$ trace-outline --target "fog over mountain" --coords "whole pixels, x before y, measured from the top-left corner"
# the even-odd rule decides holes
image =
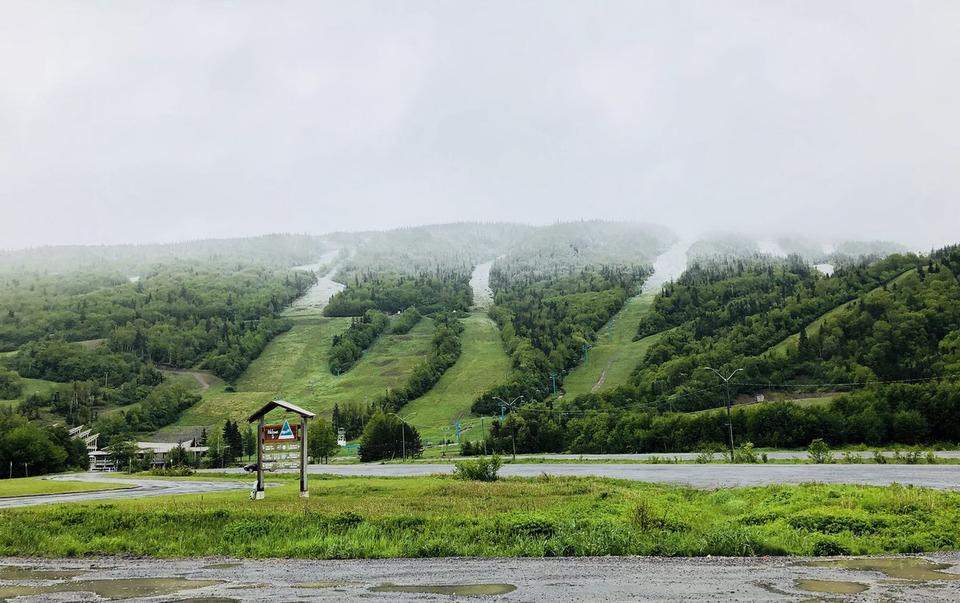
[[[682,235],[741,230],[763,239],[790,232],[831,239],[895,239],[921,249],[960,239],[960,4],[951,1],[727,2],[356,2],[75,2],[0,0],[0,248],[77,243],[159,242],[280,232],[324,233],[454,221],[514,221],[537,224],[597,218],[662,223]]]

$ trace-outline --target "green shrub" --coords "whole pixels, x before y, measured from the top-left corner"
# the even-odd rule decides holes
[[[705,535],[701,547],[701,554],[719,556],[754,556],[768,552],[762,543],[758,541],[750,531],[739,526],[725,525],[712,530]]]
[[[828,556],[849,555],[853,553],[847,546],[832,538],[823,538],[814,543],[812,551],[812,556]]]
[[[672,532],[682,532],[688,530],[689,526],[683,521],[672,516],[668,511],[653,505],[645,500],[639,500],[633,511],[632,521],[641,531],[646,532],[656,530],[664,530]]]
[[[459,461],[455,463],[454,476],[459,479],[489,482],[497,481],[498,477],[498,472],[502,464],[500,457],[497,455],[490,457],[481,456],[474,460],[469,460]]]
[[[788,524],[797,529],[801,529],[823,533],[834,534],[842,532],[848,532],[858,535],[874,533],[886,526],[887,522],[882,517],[872,517],[865,514],[848,511],[817,511],[804,511],[787,518]]]
[[[511,533],[527,537],[544,538],[550,538],[558,531],[558,527],[552,519],[537,515],[522,515],[512,521],[510,527]]]
[[[191,467],[185,466],[173,466],[166,468],[153,468],[149,470],[149,474],[153,476],[170,477],[182,477],[194,475],[194,471]]]
[[[808,455],[811,461],[816,464],[825,464],[833,462],[833,457],[829,445],[821,438],[815,438],[810,444],[807,449]]]
[[[747,442],[736,449],[732,462],[737,463],[755,464],[761,461],[760,460],[759,456],[755,450],[752,442]]]

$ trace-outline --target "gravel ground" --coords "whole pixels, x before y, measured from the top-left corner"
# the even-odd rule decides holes
[[[482,559],[466,558],[324,561],[278,560],[241,561],[229,559],[155,560],[104,558],[69,560],[0,559],[0,569],[19,566],[51,571],[78,570],[81,574],[59,581],[31,579],[0,582],[0,598],[10,595],[6,588],[28,585],[56,585],[76,581],[155,578],[179,578],[223,581],[192,590],[184,583],[157,593],[137,583],[125,588],[121,583],[79,584],[79,588],[121,587],[127,601],[218,600],[220,596],[235,601],[351,601],[355,600],[426,601],[472,600],[541,602],[574,601],[706,601],[727,600],[750,601],[795,601],[816,596],[852,601],[957,601],[960,597],[960,582],[943,580],[898,580],[879,572],[805,566],[810,560],[799,558],[696,559],[684,558],[612,558],[520,559]],[[812,580],[854,582],[860,594],[816,595],[799,587],[798,580]],[[97,600],[91,595],[81,595],[60,585],[56,594],[38,594],[22,601],[76,601]],[[958,570],[960,552],[926,556]],[[465,596],[464,585],[479,584],[499,594]],[[422,588],[441,592],[394,592]]]

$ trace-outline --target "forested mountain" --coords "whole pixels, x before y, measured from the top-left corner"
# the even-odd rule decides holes
[[[163,244],[84,246],[50,246],[11,251],[0,250],[0,273],[20,275],[27,273],[108,272],[135,277],[155,264],[185,261],[222,263],[227,260],[283,268],[314,261],[332,246],[325,238],[311,235],[273,234],[258,237],[225,239],[215,239]]]
[[[513,399],[522,396],[525,403],[544,399],[561,386],[564,374],[579,362],[601,327],[622,307],[627,298],[637,293],[641,284],[652,272],[652,259],[672,242],[672,234],[651,226],[593,221],[544,227],[533,236],[517,245],[513,253],[495,261],[491,273],[491,287],[494,292],[494,305],[489,312],[500,328],[505,346],[512,359],[513,372],[509,381],[478,397],[473,406],[474,412],[490,412],[497,407],[496,398]]]
[[[760,393],[848,392],[823,407],[775,404],[737,411],[736,428],[759,445],[794,446],[814,432],[833,442],[925,442],[954,436],[942,423],[956,417],[958,396],[952,376],[960,371],[960,252],[950,247],[926,256],[904,253],[885,255],[895,246],[885,243],[823,243],[797,237],[759,243],[749,237],[713,236],[691,246],[687,270],[658,293],[636,326],[637,339],[654,335],[626,385],[574,398],[563,394],[564,376],[581,362],[597,335],[651,275],[653,260],[676,240],[667,230],[650,225],[588,221],[537,227],[511,224],[453,224],[312,237],[280,235],[233,241],[207,241],[179,245],[43,249],[2,254],[0,262],[0,399],[12,399],[26,417],[60,417],[70,424],[94,421],[106,435],[143,433],[167,425],[197,401],[200,394],[166,378],[170,368],[210,371],[232,385],[272,339],[292,326],[285,309],[316,282],[316,274],[290,268],[322,260],[345,288],[330,299],[323,312],[342,329],[324,341],[322,372],[345,376],[385,334],[405,334],[425,315],[433,330],[430,348],[390,390],[355,401],[347,394],[337,412],[353,433],[374,410],[396,411],[429,391],[462,354],[463,316],[482,317],[472,305],[471,274],[478,263],[493,261],[488,280],[494,296],[490,313],[513,367],[509,377],[488,391],[470,391],[474,414],[499,414],[499,399],[517,402],[506,424],[494,423],[490,446],[503,447],[508,432],[522,450],[622,451],[688,449],[723,441],[723,418],[708,410],[723,405],[724,391],[710,366],[725,373],[743,368],[731,382],[731,395],[745,399]],[[42,386],[38,395],[23,394],[27,383]],[[813,267],[814,262],[830,263],[831,271]]]
[[[654,302],[654,312],[640,323],[638,337],[672,328],[650,347],[638,367],[634,383],[650,401],[670,395],[683,395],[678,407],[691,410],[717,405],[713,393],[693,393],[715,385],[715,376],[700,367],[744,367],[754,383],[796,383],[799,378],[836,382],[875,380],[879,375],[860,363],[835,358],[831,365],[804,375],[786,367],[796,364],[796,357],[783,358],[764,352],[791,335],[800,333],[806,356],[810,347],[806,326],[832,309],[863,296],[869,305],[888,286],[894,289],[912,284],[909,273],[934,262],[910,254],[896,255],[877,261],[866,260],[858,265],[839,269],[830,278],[810,268],[797,259],[699,264],[691,267],[678,282],[667,286]],[[831,350],[829,334],[838,320],[846,320],[845,312],[828,320],[826,332],[816,330],[829,344],[823,350]],[[864,332],[847,340],[851,346],[864,346]]]
[[[879,259],[888,255],[908,252],[907,248],[898,243],[887,241],[835,240],[820,239],[804,236],[776,236],[768,238],[760,238],[740,233],[714,233],[702,237],[690,246],[687,253],[692,263],[704,260],[756,259],[762,256],[777,258],[784,258],[788,256],[797,256],[809,264],[847,265],[860,262],[865,258]]]
[[[154,264],[137,279],[128,279],[111,270],[70,272],[55,276],[35,272],[0,276],[0,349],[17,353],[5,355],[2,363],[18,374],[6,393],[17,393],[19,377],[54,382],[46,394],[30,396],[20,404],[27,414],[36,414],[41,408],[60,415],[71,424],[93,421],[101,410],[140,403],[139,411],[125,413],[127,427],[133,432],[160,428],[198,398],[183,388],[166,386],[158,367],[202,367],[229,381],[236,379],[274,336],[290,328],[290,322],[280,316],[281,311],[315,281],[311,274],[245,263],[239,258],[215,262],[184,261]]]
[[[960,440],[960,284],[960,249],[952,246],[925,257],[909,254],[859,262],[826,277],[796,258],[751,260],[740,258],[694,265],[679,281],[666,287],[655,301],[653,313],[640,323],[640,334],[666,328],[667,332],[649,347],[630,385],[608,392],[524,406],[491,433],[490,447],[507,449],[506,434],[517,434],[518,450],[569,450],[585,452],[665,451],[721,445],[725,439],[725,414],[681,412],[723,406],[724,390],[716,375],[703,367],[712,366],[726,373],[743,368],[731,382],[732,395],[762,392],[851,391],[824,405],[768,403],[734,412],[734,429],[740,439],[764,446],[804,446],[817,436],[835,444],[864,443],[870,444],[947,442]]]
[[[339,233],[325,236],[326,240],[347,250],[339,264],[337,280],[347,285],[389,275],[414,275],[444,273],[469,274],[475,264],[498,257],[538,228],[531,226],[507,223],[455,223],[394,229],[381,232],[359,233]]]
[[[396,313],[415,306],[421,313],[428,314],[439,311],[466,311],[472,303],[472,293],[469,285],[470,271],[438,268],[432,271],[413,274],[405,272],[394,273],[356,272],[344,290],[334,295],[324,309],[325,316],[361,316],[370,309],[390,313]]]

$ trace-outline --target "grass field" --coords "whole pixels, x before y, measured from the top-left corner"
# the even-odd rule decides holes
[[[654,294],[644,294],[628,300],[621,311],[612,318],[600,331],[596,342],[587,354],[586,360],[574,369],[564,380],[563,387],[566,395],[573,397],[590,392],[613,388],[626,383],[630,375],[642,359],[648,347],[659,338],[659,333],[634,342],[640,318],[650,310],[654,299]]]
[[[130,486],[103,483],[60,481],[47,480],[37,477],[30,477],[0,480],[0,498],[42,494],[56,494],[60,493],[120,489],[126,488]]]
[[[746,404],[735,404],[732,408],[734,412],[750,412],[762,407],[778,404],[792,404],[800,406],[825,406],[831,403],[834,398],[837,394],[831,394],[822,396],[802,398],[778,400],[769,400],[762,402],[753,402]],[[690,412],[691,415],[708,413],[725,412],[725,405],[724,407],[712,408]]]
[[[23,390],[20,398],[9,400],[0,400],[0,407],[7,406],[16,406],[20,401],[25,399],[34,393],[37,393],[45,397],[49,396],[54,389],[65,384],[38,379],[33,379],[21,378],[23,385]]]
[[[462,353],[455,365],[448,369],[430,392],[404,406],[400,413],[408,422],[419,430],[423,441],[437,442],[445,435],[452,438],[454,434],[450,425],[457,419],[469,417],[471,403],[482,392],[506,380],[511,368],[511,362],[504,350],[496,324],[484,314],[474,312],[462,321],[465,328],[461,338],[462,344]],[[462,429],[469,425],[474,427],[470,439],[478,439],[479,423],[476,418],[462,421]]]
[[[826,321],[836,316],[857,301],[857,297],[832,309],[819,317],[807,325],[806,329],[808,336],[813,336]],[[786,356],[788,349],[797,349],[799,342],[799,333],[795,333],[767,350],[764,354],[781,357]],[[911,275],[916,273],[916,269],[910,269],[899,275],[889,282],[888,286],[901,281]],[[868,295],[882,289],[882,287],[877,287],[866,294]]]
[[[228,417],[245,420],[249,413],[272,399],[283,399],[328,417],[335,403],[370,401],[388,389],[403,384],[410,371],[428,353],[433,331],[433,320],[424,319],[406,335],[382,335],[351,370],[339,377],[329,373],[328,356],[334,335],[343,332],[350,324],[350,318],[327,318],[315,314],[295,318],[295,325],[291,330],[274,339],[237,382],[235,392],[228,392],[223,385],[214,385],[204,392],[202,401],[184,413],[177,423],[160,431],[162,435],[188,435],[195,431],[194,427],[218,424]]]
[[[473,556],[694,555],[818,555],[917,552],[960,547],[960,493],[894,486],[884,488],[817,484],[710,490],[594,478],[507,479],[492,483],[460,481],[448,476],[412,478],[311,478],[311,498],[299,499],[294,480],[280,480],[280,486],[268,488],[264,501],[251,501],[244,492],[49,506],[0,511],[0,555],[35,556],[74,556],[100,554],[171,557],[225,555],[241,557],[358,558]]]

